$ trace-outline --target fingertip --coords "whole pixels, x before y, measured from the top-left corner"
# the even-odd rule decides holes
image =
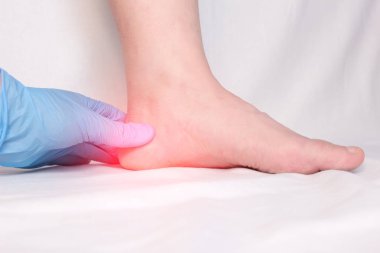
[[[127,134],[129,135],[125,137],[128,138],[128,143],[127,147],[135,147],[144,145],[148,143],[153,139],[155,135],[155,131],[153,127],[151,125],[142,123],[126,123],[129,128],[133,133]]]
[[[81,96],[82,100],[86,106],[88,108],[98,114],[102,116],[111,120],[116,121],[124,122],[126,115],[124,112],[110,104],[84,96]]]
[[[115,114],[116,115],[110,118],[116,121],[124,122],[126,118],[126,114],[123,112],[119,110],[116,110]]]

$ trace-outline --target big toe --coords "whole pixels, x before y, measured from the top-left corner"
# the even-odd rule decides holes
[[[358,147],[347,147],[333,144],[326,141],[320,140],[312,140],[310,143],[310,147],[314,166],[313,167],[319,170],[327,170],[331,169],[342,170],[352,170],[360,166],[364,160],[365,155],[363,150]]]

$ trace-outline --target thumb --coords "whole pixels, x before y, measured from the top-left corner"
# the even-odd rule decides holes
[[[87,124],[89,125],[87,130],[88,142],[98,145],[106,145],[114,147],[122,148],[133,147],[141,146],[150,142],[153,138],[155,133],[153,127],[147,124],[135,123],[126,123],[110,120],[110,119],[98,116],[95,124]]]
[[[79,156],[69,154],[62,157],[60,157],[53,161],[49,162],[49,165],[55,165],[66,166],[83,165],[91,163],[89,162],[91,161],[87,159]]]

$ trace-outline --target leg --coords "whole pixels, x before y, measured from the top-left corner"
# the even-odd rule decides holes
[[[156,129],[156,138],[149,144],[141,148],[121,150],[119,156],[122,166],[131,169],[144,169],[173,166],[182,166],[227,168],[237,166],[251,167],[268,172],[289,172],[312,173],[320,170],[333,169],[351,170],[360,165],[365,157],[363,151],[358,148],[347,148],[319,140],[313,140],[299,135],[275,121],[267,115],[224,89],[213,76],[208,65],[202,46],[197,1],[193,0],[110,0],[122,38],[128,86],[128,120],[151,123]]]

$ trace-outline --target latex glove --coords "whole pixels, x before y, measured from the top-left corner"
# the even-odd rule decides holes
[[[0,165],[10,167],[31,168],[54,164],[63,165],[85,164],[92,160],[107,163],[118,163],[115,148],[140,146],[149,142],[154,137],[154,129],[147,124],[123,123],[126,114],[112,106],[92,99],[77,93],[56,89],[36,88],[26,87],[4,70],[0,68],[0,73],[2,81],[0,111]]]

